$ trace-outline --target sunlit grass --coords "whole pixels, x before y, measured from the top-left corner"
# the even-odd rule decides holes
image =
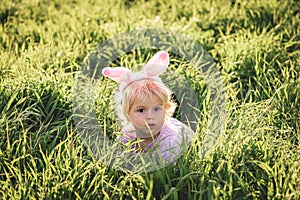
[[[13,0],[0,2],[0,56],[0,199],[202,199],[300,199],[300,161],[299,157],[300,123],[300,89],[299,10],[300,4],[296,1],[201,1],[185,2],[157,0],[153,1],[52,1],[25,1]],[[190,36],[202,44],[216,62],[225,85],[228,104],[224,135],[212,153],[203,159],[200,154],[205,126],[209,112],[205,104],[208,94],[204,86],[191,67],[186,72],[192,81],[193,87],[202,104],[200,129],[187,152],[179,158],[175,164],[153,172],[136,174],[107,167],[89,152],[78,136],[72,118],[72,90],[76,72],[80,70],[85,57],[103,41],[119,33],[144,27],[168,28]],[[116,84],[107,80],[99,80],[98,94],[95,109],[98,115],[99,124],[109,134],[119,131],[119,127],[115,122],[112,105],[112,93]],[[124,54],[121,64],[132,67],[142,62],[147,56],[136,58]],[[186,65],[175,58],[171,58],[172,66],[183,73]]]

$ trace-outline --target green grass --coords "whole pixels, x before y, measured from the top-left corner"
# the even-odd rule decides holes
[[[300,19],[300,2],[291,0],[209,1],[187,1],[183,2],[159,0],[143,1],[130,0],[100,1],[67,1],[57,0],[51,1],[1,0],[0,7],[0,56],[0,199],[214,199],[300,199],[300,193],[300,113]],[[118,34],[138,27],[167,28],[190,36],[203,45],[217,64],[226,89],[227,103],[227,115],[224,134],[213,152],[204,158],[200,156],[204,132],[209,112],[205,104],[208,94],[203,84],[190,67],[187,72],[201,104],[200,128],[195,139],[188,150],[175,164],[157,171],[141,174],[133,174],[107,167],[88,152],[78,136],[72,118],[72,90],[76,72],[80,70],[85,57],[103,41]],[[104,112],[112,111],[111,105],[112,101],[111,93],[116,85],[109,80],[100,80],[99,96],[96,110],[99,116],[99,123],[109,134],[119,129],[114,114],[100,115]],[[142,62],[125,55],[123,63],[129,66]]]

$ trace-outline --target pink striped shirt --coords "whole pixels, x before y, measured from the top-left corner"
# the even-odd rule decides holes
[[[142,153],[144,153],[148,150],[154,150],[154,155],[162,158],[164,162],[171,162],[175,160],[184,149],[186,149],[188,144],[191,140],[194,134],[194,132],[184,124],[178,120],[174,118],[169,118],[162,127],[159,134],[155,136],[154,140],[147,145],[147,148],[142,149]],[[131,126],[122,129],[123,136],[118,139],[125,144],[130,141],[134,141],[137,140],[135,131],[129,131],[135,129]],[[137,145],[135,142],[134,148],[137,149]]]

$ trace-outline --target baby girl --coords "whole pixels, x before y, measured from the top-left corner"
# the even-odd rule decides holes
[[[184,124],[176,119],[172,117],[172,115],[177,105],[171,100],[171,92],[160,79],[159,75],[163,73],[167,68],[169,64],[169,57],[168,53],[164,51],[161,51],[156,53],[144,67],[143,71],[137,72],[132,72],[125,68],[120,67],[112,68],[108,67],[103,69],[102,73],[113,80],[121,83],[121,84],[116,96],[117,110],[120,119],[123,120],[122,136],[117,139],[125,143],[132,141],[136,141],[134,144],[135,153],[140,152],[145,153],[152,150],[155,156],[162,158],[165,163],[174,161],[176,157],[180,154],[182,150],[191,139],[194,134],[193,131]]]

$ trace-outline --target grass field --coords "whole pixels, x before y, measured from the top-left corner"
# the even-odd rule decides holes
[[[300,64],[300,1],[284,0],[252,0],[248,1],[228,0],[194,1],[138,0],[90,0],[86,1],[72,0],[0,0],[0,56],[0,199],[300,199]],[[77,134],[72,115],[72,89],[75,79],[75,74],[80,70],[85,57],[102,42],[120,33],[146,27],[167,28],[179,33],[188,35],[198,42],[208,51],[218,67],[226,90],[227,104],[227,114],[224,133],[214,150],[203,159],[199,155],[203,142],[204,129],[209,112],[204,105],[201,111],[200,126],[197,136],[186,153],[173,165],[152,172],[136,174],[107,167],[87,151]],[[101,88],[96,108],[99,115],[99,121],[109,133],[117,130],[114,115],[107,103],[112,101],[111,93],[116,85],[106,80],[101,80],[107,87]],[[189,69],[190,78],[194,81],[195,93],[204,100],[207,94],[202,84],[197,83],[196,73]],[[129,58],[128,65],[139,62]]]

